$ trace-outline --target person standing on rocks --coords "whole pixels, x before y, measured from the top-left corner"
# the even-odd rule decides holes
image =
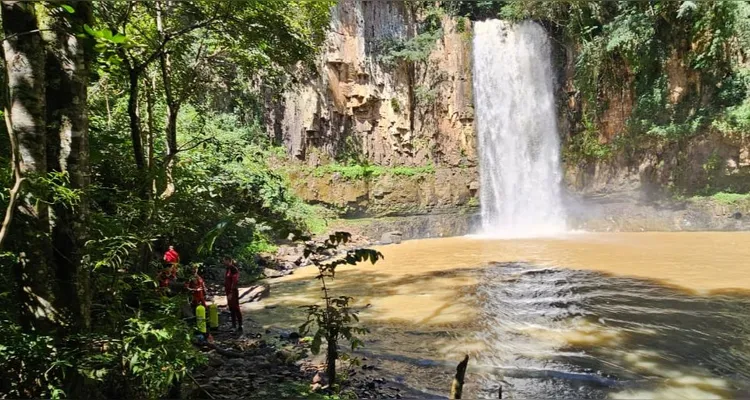
[[[171,282],[172,281],[177,278],[178,267],[180,260],[179,255],[174,248],[174,246],[170,245],[167,252],[164,253],[163,259],[166,265],[164,270],[161,271],[159,275],[159,286],[162,288],[168,288]]]
[[[232,257],[224,256],[222,262],[226,268],[225,275],[225,292],[227,299],[227,304],[231,315],[232,327],[236,332],[241,333],[243,332],[243,328],[242,317],[239,304],[239,292],[238,287],[239,275],[239,271]]]
[[[206,288],[204,280],[199,273],[199,267],[195,263],[192,267],[193,276],[185,283],[185,286],[191,294],[191,305],[194,312],[197,305],[202,305],[206,308]]]

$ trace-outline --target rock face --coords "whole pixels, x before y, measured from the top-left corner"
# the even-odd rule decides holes
[[[594,198],[590,197],[579,199],[569,207],[569,226],[574,229],[597,232],[619,231],[624,232],[653,231],[739,231],[750,230],[750,199],[725,204],[709,198],[700,198],[682,201],[643,202],[636,198],[623,197],[619,195],[609,195]]]
[[[638,194],[642,200],[652,200],[662,198],[671,189],[691,194],[715,188],[728,188],[741,193],[750,191],[750,141],[746,139],[726,137],[711,132],[685,141],[665,144],[655,143],[642,143],[639,148],[630,155],[620,154],[607,159],[576,163],[569,163],[566,167],[565,181],[570,191],[581,194],[598,196],[622,193]]]
[[[338,174],[326,174],[318,177],[313,172],[297,171],[290,173],[290,181],[295,192],[308,202],[326,205],[339,210],[345,217],[415,215],[437,213],[448,213],[476,209],[476,200],[471,200],[478,195],[477,170],[474,166],[466,168],[439,168],[431,173],[408,176],[400,176],[387,174],[373,178],[357,179],[348,179]]]
[[[406,2],[379,2],[356,0],[340,0],[333,10],[331,24],[323,51],[317,62],[316,71],[280,97],[267,103],[267,126],[293,159],[311,166],[356,155],[374,164],[386,166],[409,165],[474,166],[476,161],[470,68],[470,24],[458,25],[456,20],[447,17],[443,18],[443,36],[436,41],[428,58],[417,62],[397,61],[385,62],[387,43],[407,40],[415,35],[420,15]]]
[[[391,232],[384,233],[381,237],[380,242],[382,244],[400,244],[402,240],[403,234],[399,231],[393,231]]]

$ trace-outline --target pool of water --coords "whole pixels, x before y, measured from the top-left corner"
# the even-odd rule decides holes
[[[465,391],[466,397],[497,398],[500,385],[505,398],[724,398],[750,397],[750,233],[620,233],[616,234],[579,234],[545,239],[499,240],[467,237],[411,241],[378,249],[386,256],[382,262],[343,268],[332,285],[334,292],[354,296],[364,324],[371,329],[362,356],[376,359],[392,378],[429,395],[446,396],[456,363],[467,353],[471,358]],[[262,324],[288,328],[295,326],[304,318],[297,306],[316,302],[320,296],[312,269],[300,269],[294,275],[272,283],[272,296],[248,312]]]

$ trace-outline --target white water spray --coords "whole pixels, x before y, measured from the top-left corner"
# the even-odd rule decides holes
[[[562,175],[560,165],[559,142],[556,118],[550,46],[546,32],[537,23],[527,22],[513,25],[499,20],[490,20],[475,23],[473,46],[473,80],[480,160],[481,182],[480,193],[483,235],[514,237],[542,236],[564,232],[566,227],[560,184]]]

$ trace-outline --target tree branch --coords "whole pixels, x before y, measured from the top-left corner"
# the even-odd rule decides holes
[[[10,191],[8,204],[0,231],[0,249],[2,248],[5,241],[8,236],[13,217],[16,204],[20,190],[25,178],[21,176],[20,167],[20,159],[17,139],[13,131],[10,116],[9,110],[6,106],[4,110],[4,115],[6,126],[8,133],[11,147],[12,159],[12,168],[15,181],[14,185]]]
[[[178,149],[177,151],[179,152],[188,151],[193,149],[199,146],[204,143],[211,141],[216,138],[212,137],[210,137],[201,140],[189,147],[183,147]],[[190,142],[188,142],[183,146],[187,146]]]
[[[34,30],[28,31],[10,35],[0,39],[0,41],[4,41],[18,37],[28,35],[30,34],[44,32],[48,31],[52,31],[52,29],[36,29]]]

